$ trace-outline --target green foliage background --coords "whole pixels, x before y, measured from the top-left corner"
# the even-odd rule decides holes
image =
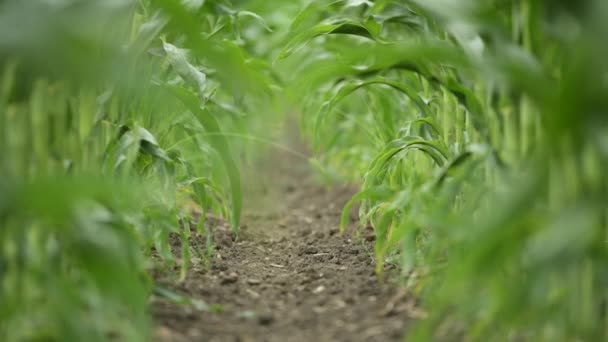
[[[608,86],[606,79],[608,69],[606,43],[608,7],[605,1],[359,1],[313,2],[301,12],[290,27],[289,41],[275,59],[285,60],[285,68],[301,70],[287,84],[299,84],[298,94],[311,94],[302,99],[302,123],[314,142],[320,162],[329,167],[330,177],[347,177],[362,182],[362,191],[346,206],[342,225],[346,224],[351,203],[362,201],[360,213],[363,224],[371,224],[377,232],[376,253],[378,274],[385,262],[400,264],[405,284],[420,298],[430,317],[418,323],[408,336],[415,340],[527,340],[538,341],[603,340],[608,334],[606,306],[608,284],[607,183],[604,176],[607,163]]]
[[[226,133],[256,132],[249,113],[256,112],[255,120],[263,121],[268,115],[276,82],[267,63],[249,51],[254,47],[241,36],[241,30],[262,28],[258,36],[269,32],[263,19],[252,13],[238,10],[228,2],[120,1],[4,1],[0,3],[0,59],[2,63],[0,99],[0,279],[0,340],[6,341],[37,340],[83,341],[116,339],[132,341],[149,339],[148,298],[155,287],[148,273],[152,268],[180,266],[179,280],[185,277],[193,252],[204,258],[206,251],[194,250],[185,243],[179,260],[169,252],[169,234],[174,233],[188,241],[193,202],[203,211],[203,219],[196,222],[199,233],[209,236],[204,218],[209,211],[229,217],[234,230],[238,231],[242,193],[236,155],[247,153],[244,141],[228,141]],[[151,258],[152,249],[163,259],[164,266]]]
[[[211,239],[203,218],[209,212],[225,215],[238,232],[243,197],[239,169],[260,150],[250,139],[274,139],[266,132],[290,112],[298,112],[303,132],[316,151],[312,161],[328,182],[353,182],[362,189],[345,208],[344,225],[351,205],[361,201],[361,224],[374,226],[377,236],[375,251],[379,278],[385,262],[399,264],[403,282],[429,315],[406,333],[413,340],[464,340],[599,341],[608,336],[608,185],[605,178],[608,156],[608,2],[600,0],[570,2],[553,0],[385,0],[291,1],[287,2],[200,0],[25,1],[5,0],[0,5],[0,340],[149,340],[148,298],[155,287],[148,273],[155,267],[181,266],[177,281],[185,277],[192,254],[206,254],[185,244],[178,260],[168,251],[170,233],[189,239],[192,202],[204,212],[196,230]],[[163,262],[150,256],[154,249]]]

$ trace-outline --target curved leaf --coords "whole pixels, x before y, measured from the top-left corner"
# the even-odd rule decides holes
[[[321,109],[315,118],[314,122],[315,146],[316,150],[319,146],[321,127],[325,118],[338,103],[345,98],[357,90],[372,85],[386,85],[404,94],[413,101],[423,114],[426,114],[427,109],[426,105],[417,92],[405,83],[390,80],[382,78],[379,78],[366,81],[351,81],[342,86],[339,90],[330,100],[323,104]]]
[[[298,33],[291,39],[276,57],[275,62],[286,58],[292,54],[297,49],[312,39],[321,35],[340,34],[353,35],[374,40],[379,40],[379,38],[372,29],[363,24],[350,20],[345,20],[341,22],[332,24],[319,24],[307,30]]]
[[[242,206],[242,196],[240,174],[237,165],[232,156],[227,139],[221,134],[221,130],[218,122],[207,109],[201,107],[199,100],[191,91],[180,87],[169,85],[162,86],[169,91],[185,105],[195,116],[209,133],[214,133],[209,136],[209,141],[213,148],[218,152],[226,170],[231,189],[231,202],[232,206],[231,225],[233,231],[238,232],[240,225],[240,218]]]
[[[345,205],[342,212],[340,228],[341,232],[344,232],[348,223],[350,210],[354,205],[357,202],[368,199],[379,200],[383,200],[388,198],[393,195],[393,192],[388,188],[384,186],[379,186],[366,189],[354,195]]]

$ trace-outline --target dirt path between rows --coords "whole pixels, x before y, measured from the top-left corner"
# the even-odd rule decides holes
[[[342,207],[354,192],[351,188],[343,187],[328,189],[318,185],[306,160],[287,153],[276,152],[261,162],[256,176],[259,181],[246,202],[250,205],[243,217],[244,227],[237,239],[230,233],[226,224],[221,222],[215,224],[216,248],[210,267],[194,267],[183,284],[171,285],[161,277],[156,278],[178,293],[213,304],[221,305],[222,311],[218,313],[203,312],[156,298],[153,302],[152,309],[156,323],[155,339],[159,341],[318,341],[400,341],[406,329],[414,303],[391,281],[379,282],[374,273],[373,248],[373,231],[367,230],[358,236],[351,232],[341,235],[338,230]]]

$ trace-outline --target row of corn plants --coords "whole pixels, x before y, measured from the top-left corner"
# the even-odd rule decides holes
[[[204,259],[209,250],[190,246],[191,225],[213,245],[204,218],[210,212],[228,218],[234,231],[238,231],[242,197],[238,152],[248,151],[247,144],[229,137],[243,134],[265,115],[255,112],[268,107],[271,94],[278,87],[267,63],[256,56],[256,40],[267,35],[270,29],[261,17],[227,1],[118,0],[108,1],[0,1],[0,341],[99,341],[106,340],[149,341],[148,299],[155,286],[148,272],[155,268],[178,269],[176,282],[185,277],[193,255]],[[173,254],[169,245],[170,235],[182,237],[181,255]],[[163,290],[164,294],[176,300],[189,301]],[[198,308],[205,309],[204,303],[197,303]]]
[[[361,190],[345,207],[342,225],[346,225],[351,207],[359,201],[361,222],[376,229],[375,253],[380,277],[385,263],[400,264],[403,282],[429,314],[410,329],[408,337],[420,341],[445,340],[498,341],[601,341],[608,335],[608,143],[608,5],[607,1],[500,0],[477,1],[455,0],[310,1],[293,20],[282,49],[274,54],[275,65],[291,88],[292,100],[300,105],[302,129],[313,142],[316,163],[330,180],[347,178],[361,185]]]

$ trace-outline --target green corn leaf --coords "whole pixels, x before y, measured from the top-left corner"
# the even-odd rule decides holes
[[[488,146],[482,145],[474,145],[476,146],[471,146],[464,152],[454,158],[447,163],[443,168],[436,182],[436,185],[439,186],[457,169],[462,166],[466,163],[472,158],[476,156],[483,158],[492,155],[491,150]]]
[[[318,21],[322,14],[330,11],[338,5],[342,5],[344,2],[344,0],[335,0],[325,5],[321,5],[318,1],[312,1],[297,14],[295,18],[292,22],[288,30],[288,35],[293,37],[296,33],[309,28],[315,25],[316,23],[305,25],[307,23]]]
[[[375,30],[370,28],[363,24],[350,20],[345,20],[340,22],[331,24],[320,24],[301,32],[297,33],[287,44],[276,57],[275,62],[279,61],[288,57],[297,49],[309,41],[316,37],[324,35],[337,34],[353,35],[374,40],[379,40],[379,37],[375,34]]]
[[[139,140],[141,151],[157,158],[168,162],[172,161],[166,151],[159,147],[158,143],[154,137],[149,131],[142,127],[136,127],[136,134]]]
[[[253,12],[247,11],[237,11],[236,14],[239,17],[248,17],[252,18],[258,22],[265,30],[269,32],[273,32],[273,31],[269,26],[265,20],[264,18],[263,18],[259,15]]]
[[[185,281],[190,264],[191,257],[190,246],[190,237],[191,235],[189,222],[182,217],[179,217],[178,219],[182,226],[180,231],[181,247],[181,262],[180,269],[179,282]]]
[[[207,89],[209,85],[207,81],[207,76],[188,61],[188,54],[187,50],[178,48],[170,43],[163,42],[163,48],[167,56],[167,57],[173,68],[188,84],[195,86],[198,92],[201,97],[206,97]]]
[[[417,92],[405,83],[398,82],[382,78],[375,79],[364,81],[359,80],[347,82],[340,87],[339,90],[331,99],[324,103],[319,112],[315,117],[313,131],[315,135],[315,149],[319,149],[320,138],[323,122],[332,110],[338,103],[357,90],[372,85],[385,85],[404,94],[420,109],[421,113],[426,114],[428,108]]]
[[[199,100],[196,95],[186,89],[176,86],[167,85],[162,86],[169,91],[184,104],[184,106],[190,110],[200,122],[207,132],[212,133],[209,139],[210,144],[217,150],[222,160],[230,182],[231,194],[231,226],[234,232],[238,232],[240,225],[240,219],[242,204],[242,197],[240,175],[237,165],[232,156],[230,148],[227,139],[223,136],[218,122],[207,109],[201,107]]]
[[[380,212],[381,217],[379,221],[374,225],[374,229],[376,233],[376,239],[374,245],[375,252],[376,258],[376,266],[375,271],[378,276],[382,277],[387,248],[386,247],[387,242],[390,231],[393,224],[396,219],[395,214],[395,209],[390,209],[384,210],[380,209],[381,213]]]
[[[342,212],[340,228],[341,231],[344,232],[348,223],[349,219],[349,213],[351,208],[358,202],[364,200],[372,200],[379,201],[387,199],[394,194],[388,187],[380,186],[366,189],[360,192],[355,195],[346,203]]]
[[[391,141],[371,163],[365,175],[365,180],[364,187],[367,187],[374,183],[378,182],[380,176],[387,163],[393,158],[397,156],[401,153],[410,150],[419,150],[427,155],[439,166],[443,166],[449,158],[450,154],[443,146],[436,142],[422,139],[418,137],[408,137]]]
[[[474,126],[482,135],[485,141],[489,141],[486,118],[481,102],[472,91],[451,77],[443,84],[451,93],[455,95],[458,100],[467,110],[467,111],[471,116]]]
[[[426,117],[424,118],[420,118],[415,120],[410,124],[414,125],[427,126],[431,128],[433,133],[438,136],[442,135],[441,134],[441,131],[440,131],[436,121],[432,118],[430,117]]]
[[[154,294],[162,298],[164,298],[176,304],[190,306],[199,311],[212,311],[210,306],[203,301],[194,299],[190,297],[181,295],[163,286],[157,284],[154,287]]]

